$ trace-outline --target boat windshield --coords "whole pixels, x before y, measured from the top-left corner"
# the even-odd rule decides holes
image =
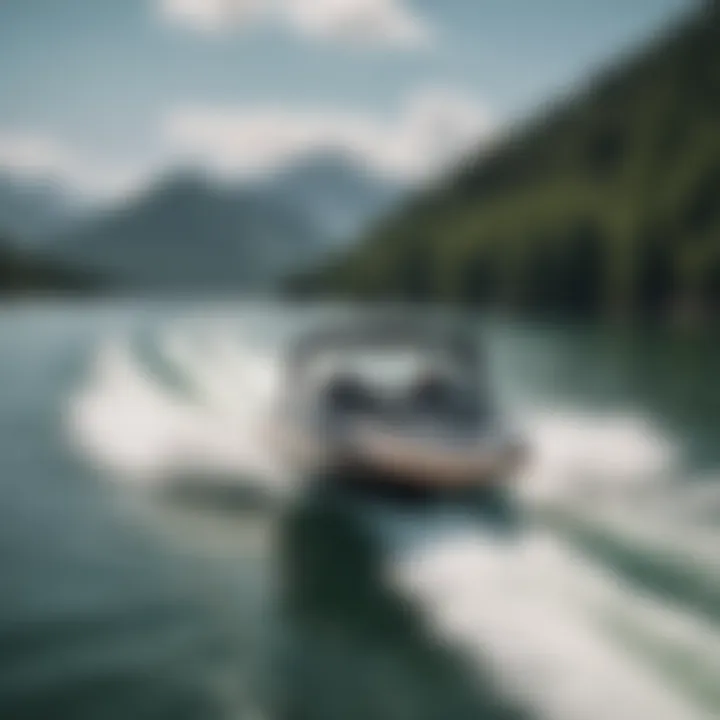
[[[388,391],[404,391],[429,375],[452,374],[453,370],[447,359],[438,354],[406,349],[369,349],[364,351],[334,349],[320,353],[306,370],[315,383],[324,384],[340,374],[354,377],[368,386]]]

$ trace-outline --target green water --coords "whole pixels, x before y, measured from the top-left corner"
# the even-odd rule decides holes
[[[0,312],[0,718],[30,718],[513,718],[553,716],[546,700],[505,685],[492,662],[504,639],[486,637],[488,617],[503,620],[502,611],[484,604],[483,588],[461,589],[481,556],[447,576],[433,549],[447,534],[427,515],[389,508],[362,508],[307,497],[291,502],[257,500],[263,479],[250,477],[234,448],[235,416],[245,412],[242,392],[222,379],[236,357],[207,342],[207,334],[224,338],[236,353],[263,347],[266,351],[320,312],[269,306],[108,305],[10,305]],[[720,460],[720,391],[714,378],[720,351],[708,341],[652,336],[613,335],[571,327],[513,326],[496,322],[485,323],[492,371],[499,390],[518,414],[539,414],[552,430],[554,453],[570,453],[558,472],[586,474],[615,452],[622,458],[610,467],[628,476],[603,509],[560,492],[549,509],[528,505],[528,524],[541,523],[557,542],[591,566],[611,571],[632,597],[647,597],[685,625],[708,623],[702,642],[688,628],[670,638],[649,612],[638,611],[647,628],[623,615],[631,607],[614,598],[611,611],[573,600],[595,634],[690,710],[676,718],[717,716],[720,700],[705,677],[720,659],[720,579],[713,547],[720,510],[713,477]],[[447,600],[430,600],[429,589],[415,594],[386,574],[414,553],[431,558],[449,595],[468,592],[478,628],[471,653],[451,632],[433,630],[428,617]],[[107,457],[160,466],[193,450],[192,493],[150,492],[142,479],[126,480],[121,464],[92,462],[104,447]],[[88,452],[78,451],[68,409],[97,371],[98,357],[111,342],[123,342],[143,383],[112,361],[97,380]],[[655,433],[640,451],[632,431],[574,427],[599,413],[610,427],[617,418],[642,416]],[[651,467],[658,479],[638,497],[627,490],[654,456],[653,442],[670,443],[677,458]],[[159,337],[184,334],[193,363],[171,362]],[[112,440],[124,428],[138,431],[132,445],[116,447]],[[222,475],[223,487],[203,485],[205,476]],[[570,416],[567,438],[552,424]],[[574,717],[595,718],[589,701]],[[663,702],[643,688],[642,703]],[[712,555],[690,563],[699,549]],[[561,581],[573,583],[572,565]],[[595,673],[590,663],[577,672]],[[561,621],[550,636],[563,634]]]

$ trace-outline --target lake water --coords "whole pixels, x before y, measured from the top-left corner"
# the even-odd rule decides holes
[[[477,323],[486,336],[494,385],[535,449],[534,461],[516,489],[524,523],[518,536],[501,538],[458,508],[401,508],[377,501],[349,506],[314,499],[278,461],[264,439],[280,366],[278,352],[289,335],[328,312],[269,305],[112,303],[89,305],[7,305],[0,313],[0,705],[1,718],[139,718],[545,718],[557,720],[713,718],[720,714],[720,447],[720,389],[715,379],[720,352],[710,341],[605,333],[574,327]]]

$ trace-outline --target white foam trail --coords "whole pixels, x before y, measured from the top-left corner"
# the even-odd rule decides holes
[[[123,478],[146,484],[161,484],[181,475],[196,474],[200,478],[216,475],[233,476],[244,481],[262,478],[262,482],[279,488],[287,486],[287,473],[268,450],[263,431],[269,414],[268,395],[272,382],[273,366],[268,360],[243,356],[227,345],[198,350],[171,338],[161,349],[176,362],[196,395],[183,396],[164,386],[136,361],[126,343],[112,342],[103,347],[96,358],[92,374],[79,394],[72,399],[69,412],[69,424],[73,440],[83,453],[103,469]]]
[[[217,411],[233,417],[242,416],[255,419],[272,403],[277,386],[278,367],[271,357],[253,354],[247,349],[243,349],[231,336],[217,335],[205,338],[205,342],[199,344],[184,335],[174,334],[161,341],[160,349],[165,358],[181,372],[205,404]]]
[[[517,544],[500,545],[474,530],[435,533],[429,527],[413,552],[406,544],[391,564],[391,577],[402,592],[420,603],[434,632],[496,672],[499,683],[551,720],[633,720],[652,717],[657,720],[686,720],[703,717],[702,713],[669,689],[665,680],[613,642],[600,622],[599,610],[603,603],[622,608],[629,602],[635,613],[649,618],[633,593],[622,589],[616,580],[585,571],[587,561],[571,552],[549,536],[536,534]],[[714,650],[702,641],[703,658],[718,652],[718,633],[714,633]],[[690,642],[686,626],[676,622],[687,645],[698,640],[694,635]],[[716,665],[720,655],[713,655]]]
[[[680,452],[678,445],[641,416],[630,413],[601,414],[548,408],[544,410],[532,409],[525,413],[527,430],[534,455],[527,477],[523,479],[523,492],[527,500],[568,502],[588,497],[594,502],[600,497],[610,500],[617,498],[624,502],[635,492],[656,486],[675,474]]]
[[[659,720],[686,720],[703,717],[702,711],[669,687],[666,679],[611,636],[609,620],[620,618],[675,652],[692,658],[708,677],[720,669],[720,629],[640,594],[609,571],[600,568],[548,532],[529,531],[521,541],[503,545],[460,517],[435,515],[432,519],[405,516],[381,517],[379,526],[389,550],[391,583],[423,607],[431,628],[445,641],[462,648],[484,666],[489,662],[506,688],[528,701],[528,705],[551,720],[632,720],[649,717]],[[619,507],[631,511],[634,493],[644,498],[675,492],[667,481],[676,469],[680,448],[641,417],[630,414],[598,416],[584,412],[534,412],[528,415],[529,436],[537,458],[523,481],[522,493],[527,501],[556,504],[579,513],[589,507],[617,519]]]
[[[574,505],[571,514],[574,521],[589,529],[596,530],[638,552],[664,557],[676,564],[683,564],[686,568],[715,579],[716,584],[720,585],[720,528],[716,525],[703,525],[677,508],[685,500],[676,488],[662,488],[663,497],[659,499],[659,507],[653,504],[654,497],[650,497],[644,505],[637,506],[630,502],[615,505],[610,509],[605,507],[583,508]],[[673,502],[676,497],[674,506],[665,505]]]
[[[572,411],[531,410],[526,413],[526,425],[531,447],[535,456],[520,486],[521,496],[528,503],[558,507],[578,518],[601,525],[610,535],[624,537],[636,545],[675,557],[685,557],[711,570],[720,566],[720,536],[716,523],[702,522],[702,513],[720,507],[720,491],[717,482],[676,482],[680,472],[681,449],[677,443],[642,416],[628,413],[606,414]]]

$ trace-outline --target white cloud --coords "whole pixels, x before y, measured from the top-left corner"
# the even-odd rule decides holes
[[[160,10],[164,17],[193,29],[210,33],[221,32],[259,19],[266,12],[268,5],[267,0],[159,0]]]
[[[52,139],[39,135],[35,135],[0,129],[0,167],[11,173],[29,178],[46,176],[61,172],[71,164],[71,153],[59,143]]]
[[[412,182],[420,182],[434,177],[459,160],[491,133],[493,126],[488,113],[475,102],[462,94],[445,89],[424,91],[410,98],[394,116],[388,117],[330,109],[295,109],[278,107],[184,108],[170,114],[165,121],[164,132],[169,152],[187,162],[195,163],[225,176],[245,176],[267,173],[305,155],[318,152],[343,152],[374,171]]]
[[[285,0],[285,11],[291,25],[301,32],[311,37],[377,44],[387,44],[408,47],[416,47],[426,45],[431,37],[430,26],[411,11],[406,0]]]
[[[26,182],[52,182],[82,197],[88,198],[115,197],[131,191],[147,178],[149,169],[126,164],[90,159],[53,137],[7,129],[0,128],[0,171]]]
[[[25,180],[56,183],[81,197],[92,199],[117,198],[140,191],[159,174],[179,165],[191,165],[221,177],[231,179],[258,176],[277,170],[302,157],[323,152],[343,154],[372,171],[410,183],[421,183],[436,177],[489,137],[494,125],[485,109],[462,93],[441,88],[422,91],[409,97],[394,114],[383,115],[330,107],[293,108],[284,106],[197,107],[180,108],[168,114],[162,121],[155,151],[142,159],[101,157],[84,152],[50,136],[0,128],[0,170]]]
[[[308,38],[367,45],[384,45],[409,48],[426,46],[433,36],[429,25],[410,9],[408,0],[155,0],[165,18],[202,32],[213,34],[232,31],[259,23],[269,23],[279,25]]]

